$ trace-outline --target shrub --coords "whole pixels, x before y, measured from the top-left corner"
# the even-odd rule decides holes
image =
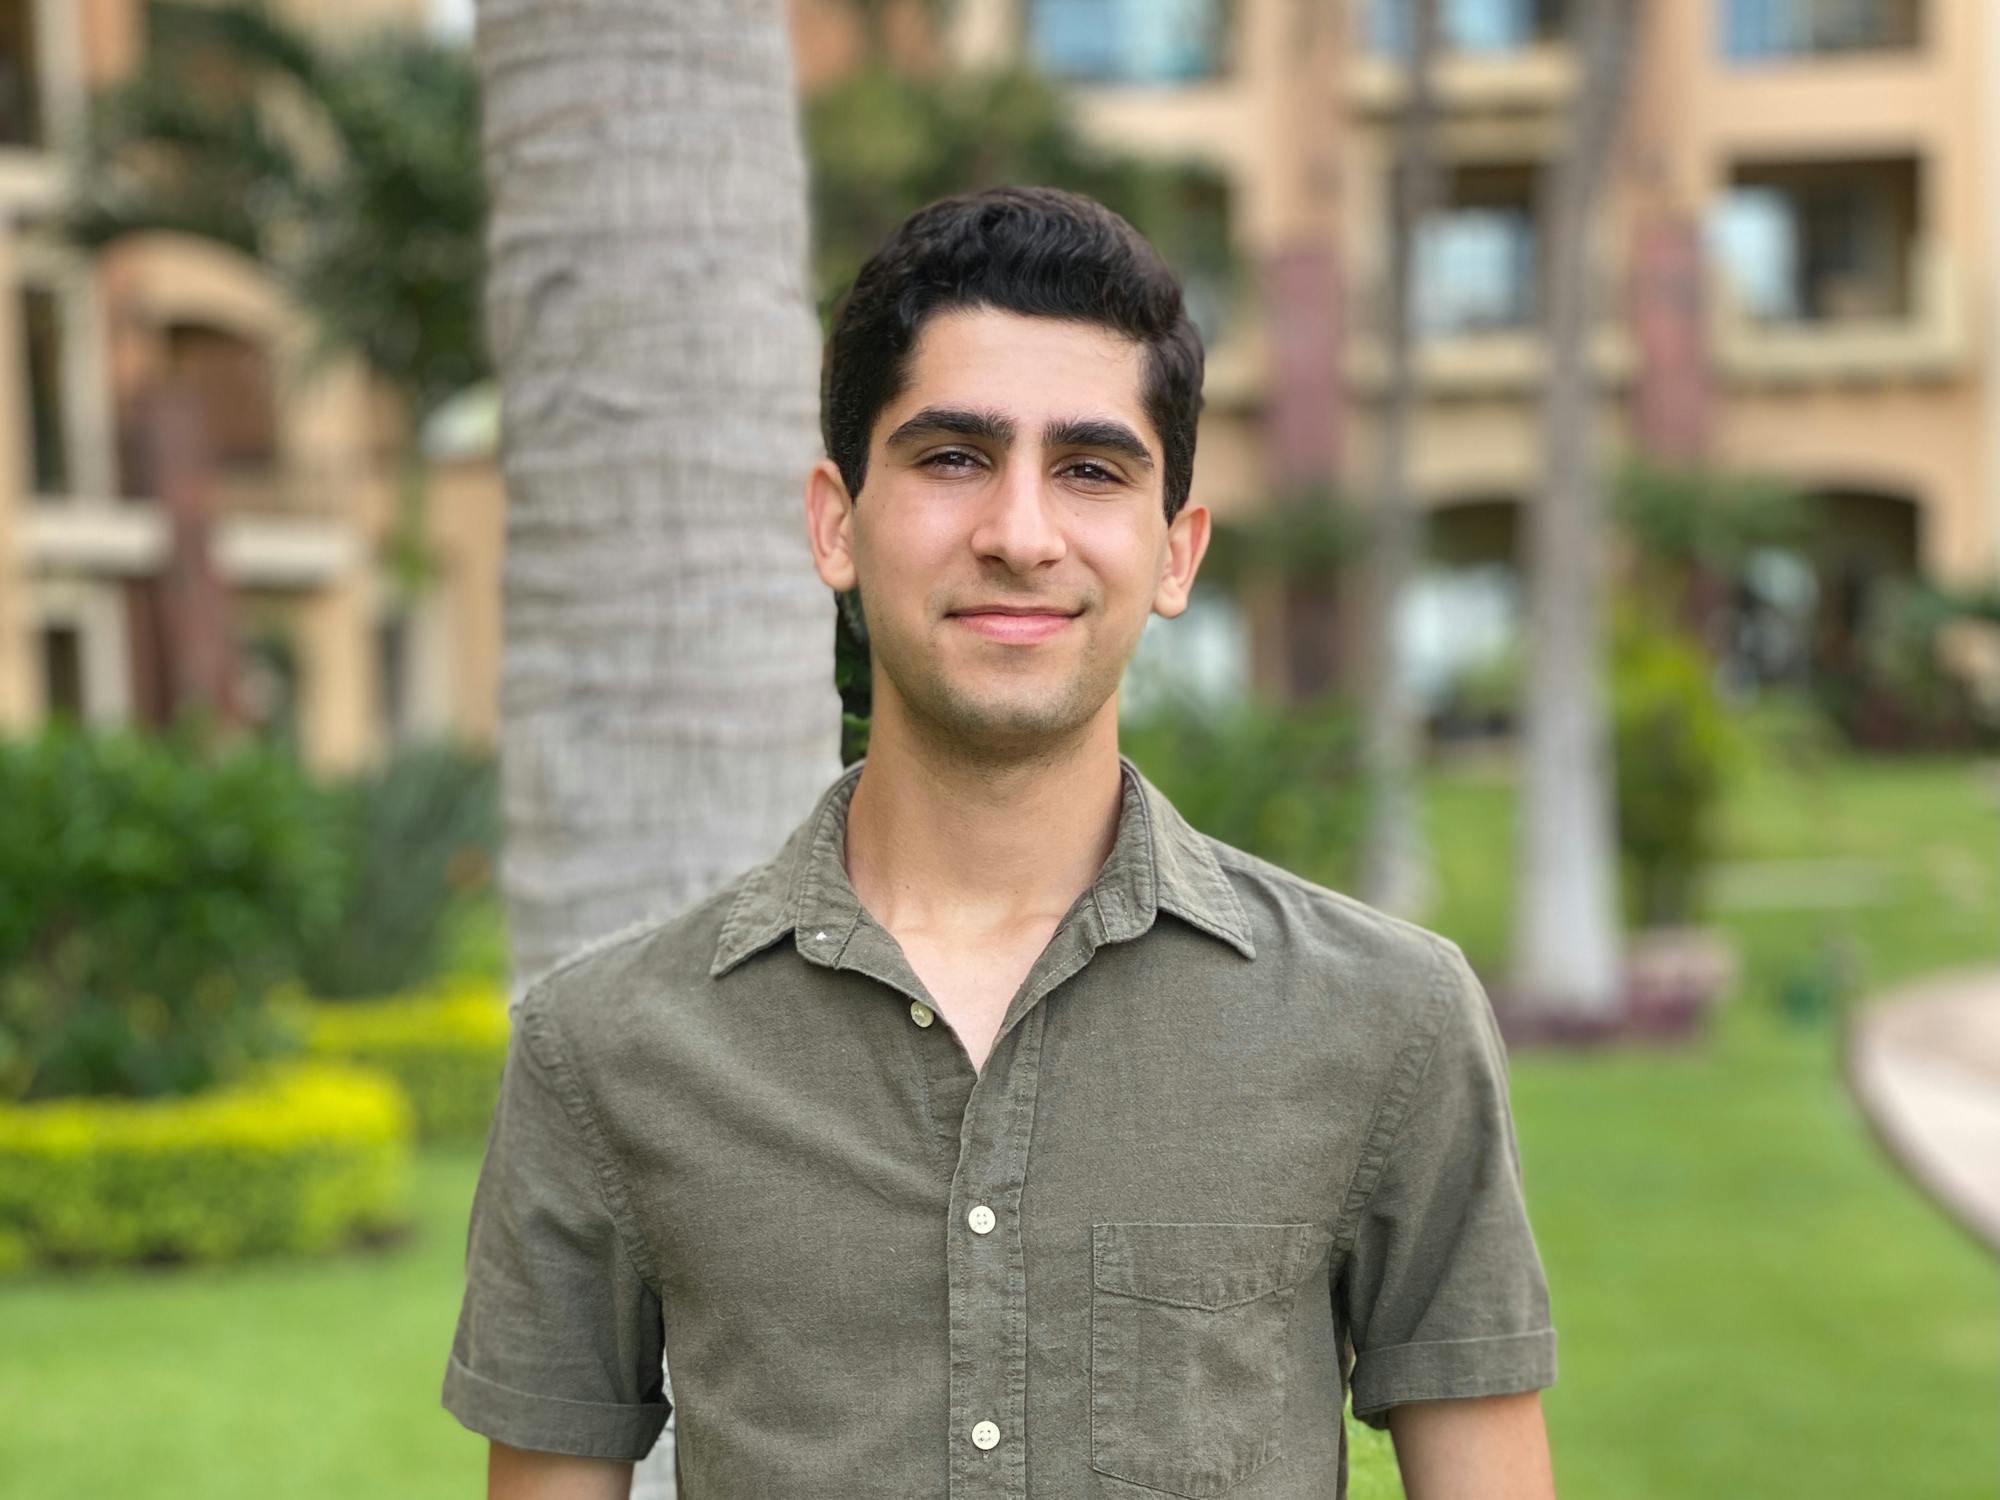
[[[485,982],[458,982],[427,991],[338,1004],[314,1003],[307,1006],[306,1031],[310,1050],[320,1058],[370,1066],[394,1076],[413,1105],[419,1134],[425,1141],[476,1138],[487,1130],[496,1098],[510,1029],[505,991]]]
[[[398,1228],[406,1215],[412,1122],[408,1105],[389,1078],[325,1064],[280,1063],[255,1069],[236,1083],[189,1100],[69,1100],[0,1106],[0,1267],[162,1259],[219,1260],[271,1252],[319,1252],[354,1236]]]
[[[1929,752],[1979,750],[2000,746],[2000,721],[1983,705],[1973,684],[1947,663],[1942,651],[1943,636],[1952,624],[1974,612],[1951,593],[1927,583],[1886,578],[1873,591],[1853,649],[1823,666],[1815,678],[1816,690],[1828,716],[1852,745],[1864,750]]]
[[[1358,725],[1349,707],[1331,695],[1297,709],[1275,709],[1252,703],[1223,710],[1177,702],[1120,727],[1121,747],[1198,830],[1336,889],[1349,878],[1362,812]]]
[[[331,917],[340,879],[331,803],[285,752],[243,741],[215,750],[191,734],[88,731],[59,720],[35,738],[0,745],[0,1098],[41,1099],[70,1095],[149,1096],[198,1092],[285,1048],[260,999],[265,989],[289,974],[299,935]]]
[[[1614,623],[1612,706],[1618,838],[1625,876],[1623,887],[1628,921],[1643,925],[1683,923],[1694,915],[1699,878],[1714,856],[1725,781],[1744,752],[1714,683],[1709,658],[1696,642],[1651,622],[1639,609],[1620,609]]]
[[[333,789],[343,872],[342,892],[334,919],[308,935],[297,957],[297,973],[309,992],[323,1000],[379,996],[428,981],[441,971],[443,938],[454,902],[486,885],[499,842],[496,763],[489,753],[446,743],[401,748],[377,768],[341,782]]]

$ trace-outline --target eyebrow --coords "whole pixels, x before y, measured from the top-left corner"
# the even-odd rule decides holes
[[[1018,426],[1012,418],[991,409],[927,406],[889,433],[884,446],[893,451],[932,437],[947,435],[987,440],[1004,450],[1012,445]],[[1041,439],[1045,447],[1088,448],[1117,454],[1149,471],[1155,463],[1143,440],[1126,423],[1104,418],[1051,418],[1044,426]]]

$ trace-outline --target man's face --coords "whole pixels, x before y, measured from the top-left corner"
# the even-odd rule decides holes
[[[1101,713],[1115,714],[1115,691],[1150,613],[1180,614],[1208,539],[1207,509],[1189,503],[1168,527],[1163,508],[1164,454],[1141,404],[1144,348],[1102,327],[979,308],[938,315],[925,322],[912,353],[908,386],[876,419],[862,495],[852,503],[831,460],[820,460],[808,482],[808,510],[818,575],[836,590],[859,586],[875,664],[876,711],[901,708],[916,728],[978,753],[1015,757],[1076,735]]]

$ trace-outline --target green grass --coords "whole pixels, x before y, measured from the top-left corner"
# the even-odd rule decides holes
[[[1726,859],[1860,861],[1880,868],[1873,900],[1832,910],[1716,910],[1711,918],[1737,939],[1745,971],[1705,1045],[1683,1051],[1622,1049],[1591,1055],[1520,1049],[1511,1064],[1524,1176],[1559,1335],[1558,1383],[1543,1394],[1563,1496],[1809,1495],[1821,1500],[1899,1495],[1987,1497],[2000,1464],[2000,1316],[1993,1260],[1916,1190],[1881,1152],[1840,1080],[1837,1006],[1816,1024],[1788,1019],[1779,994],[1787,976],[1814,967],[1830,942],[1847,946],[1852,1004],[1927,969],[2000,963],[2000,821],[1989,764],[1944,761],[1840,764],[1824,778],[1762,766],[1735,791],[1726,821]],[[1510,848],[1513,800],[1504,776],[1457,774],[1433,786],[1429,813],[1444,898],[1435,925],[1462,941],[1477,966],[1500,968],[1509,914],[1497,852]]]
[[[423,1157],[416,1180],[417,1232],[392,1250],[316,1261],[31,1278],[0,1291],[0,1494],[36,1500],[115,1495],[124,1500],[261,1500],[342,1496],[461,1497],[484,1493],[485,1444],[445,1414],[437,1398],[457,1310],[467,1216],[479,1162],[476,1149]]]
[[[1864,990],[1932,969],[2000,958],[2000,816],[1977,766],[1945,762],[1841,765],[1822,783],[1767,767],[1738,792],[1728,824],[1729,858],[1868,860],[1882,871],[1877,902],[1846,911],[1718,911],[1745,949],[1745,980],[1700,1048],[1567,1055],[1523,1049],[1511,1062],[1525,1178],[1559,1334],[1559,1382],[1543,1395],[1564,1500],[1663,1500],[1701,1494],[1950,1500],[1987,1495],[2000,1460],[2000,1322],[1994,1264],[1904,1180],[1875,1145],[1839,1081],[1834,1020],[1788,1022],[1777,988],[1834,937],[1849,943]],[[391,1251],[319,1262],[25,1280],[0,1289],[0,1494],[156,1499],[481,1494],[485,1446],[444,1413],[436,1398],[459,1296],[465,1226],[477,1150],[422,1159],[416,1235]],[[1458,771],[1433,782],[1428,809],[1444,899],[1431,924],[1459,939],[1483,969],[1504,955],[1512,800],[1505,778]],[[1352,1425],[1354,1500],[1398,1496],[1388,1436]]]

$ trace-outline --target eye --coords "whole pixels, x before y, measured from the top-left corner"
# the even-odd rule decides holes
[[[919,467],[934,467],[944,472],[962,472],[966,466],[977,467],[977,461],[975,456],[963,450],[942,450],[928,456],[919,462]],[[940,462],[953,459],[964,460],[965,464],[952,464]]]
[[[1119,477],[1092,461],[1079,461],[1067,467],[1069,472],[1092,471],[1081,475],[1088,483],[1117,483]]]

